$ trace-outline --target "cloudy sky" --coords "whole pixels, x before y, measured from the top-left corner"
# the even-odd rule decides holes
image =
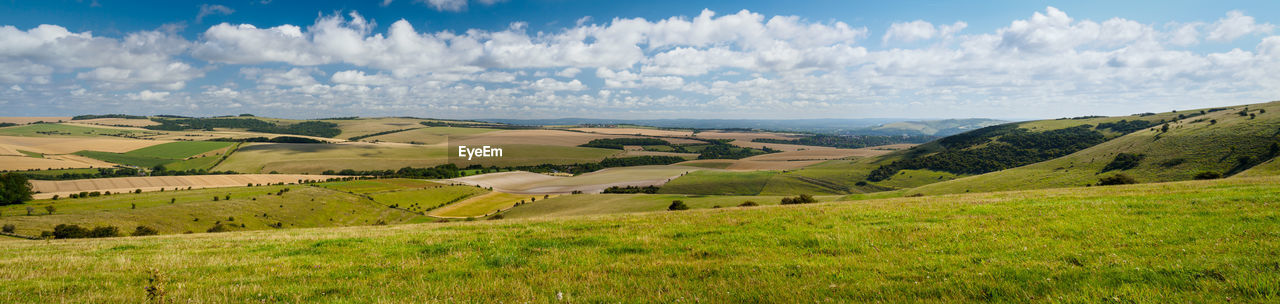
[[[990,1],[985,3],[922,1],[822,1],[806,2],[776,1],[376,0],[339,2],[272,0],[208,1],[6,0],[0,8],[0,116],[31,116],[103,113],[217,115],[245,113],[296,118],[343,116],[408,116],[454,118],[963,118],[1047,118],[1098,114],[1113,115],[1280,100],[1280,6],[1276,1],[1158,1],[1147,3],[1120,1]]]

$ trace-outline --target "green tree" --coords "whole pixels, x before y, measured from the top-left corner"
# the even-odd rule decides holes
[[[56,207],[52,206],[53,205],[49,205],[44,208],[48,213],[50,215],[51,215],[56,211]]]
[[[684,210],[688,210],[689,208],[683,201],[679,200],[674,200],[670,206],[669,205],[668,210],[673,211]]]
[[[0,176],[0,205],[19,204],[32,199],[34,192],[30,183],[26,175],[14,173],[7,173]]]

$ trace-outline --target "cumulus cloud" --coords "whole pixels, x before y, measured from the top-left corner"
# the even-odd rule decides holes
[[[416,0],[419,2],[423,3],[436,10],[443,11],[458,12],[467,10],[468,4],[468,0]],[[475,2],[485,5],[492,5],[496,3],[506,1],[504,0],[478,0]],[[383,6],[388,5],[392,0],[385,0]]]
[[[813,21],[795,16],[769,16],[744,10],[723,15],[706,9],[695,15],[657,19],[621,18],[595,21],[584,17],[568,28],[533,33],[522,21],[497,30],[424,31],[401,19],[382,27],[356,12],[321,16],[312,24],[262,26],[224,23],[209,26],[194,42],[162,31],[143,31],[110,38],[48,25],[23,30],[10,26],[0,27],[0,83],[21,88],[20,96],[52,96],[61,103],[111,102],[111,97],[150,101],[187,100],[171,109],[187,111],[241,107],[298,116],[306,113],[379,115],[446,113],[492,117],[506,113],[539,116],[638,114],[662,117],[697,115],[784,117],[797,115],[954,116],[987,116],[994,112],[1017,116],[1109,114],[1092,110],[1148,111],[1154,108],[1201,107],[1207,100],[1227,104],[1273,99],[1280,81],[1280,37],[1259,37],[1256,47],[1217,52],[1185,48],[1206,41],[1232,41],[1269,33],[1274,27],[1235,10],[1216,22],[1174,21],[1153,25],[1118,17],[1100,20],[1078,19],[1052,6],[987,32],[972,32],[962,20],[938,24],[924,20],[892,23],[880,38],[881,48],[863,46],[869,30],[839,21]],[[212,79],[197,89],[185,87],[215,68],[239,72],[237,79]]]
[[[139,101],[161,101],[170,95],[170,92],[160,91],[143,90],[135,93],[129,93],[125,95],[129,99]]]
[[[216,5],[202,4],[198,13],[196,17],[196,23],[202,23],[204,17],[212,15],[229,15],[235,12],[234,10],[226,6],[222,5]]]
[[[922,20],[917,20],[912,22],[900,23],[895,23],[891,25],[882,38],[882,43],[886,44],[891,41],[898,41],[910,43],[920,40],[928,40],[937,37],[949,37],[962,30],[967,27],[967,22],[959,21],[951,25],[943,25],[935,27],[933,24]]]
[[[1273,30],[1275,26],[1269,23],[1256,23],[1254,17],[1245,15],[1242,11],[1235,10],[1227,13],[1227,16],[1219,20],[1212,25],[1212,29],[1209,33],[1207,38],[1210,40],[1221,41],[1229,41],[1234,40],[1242,36],[1252,34],[1269,33]]]

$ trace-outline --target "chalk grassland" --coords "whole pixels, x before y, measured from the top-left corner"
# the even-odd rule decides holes
[[[1280,124],[1280,102],[1235,107],[1171,124],[1168,132],[1162,132],[1160,128],[1140,130],[1063,157],[1025,166],[923,186],[911,192],[928,194],[973,192],[1082,186],[1097,183],[1100,178],[1120,173],[1130,176],[1141,182],[1155,182],[1187,180],[1202,172],[1214,172],[1227,175],[1238,165],[1241,157],[1256,159],[1267,157],[1269,146],[1277,141],[1276,134]],[[1140,154],[1144,156],[1135,168],[1102,172],[1105,167],[1114,160],[1118,153]],[[1237,115],[1246,106],[1255,117]]]
[[[735,207],[747,202],[753,202],[759,205],[776,205],[786,196],[715,196],[693,195],[651,194],[579,194],[577,195],[565,195],[518,206],[501,214],[507,218],[558,217],[642,212],[665,211],[676,200],[680,200],[692,209],[705,209]],[[819,196],[815,198],[821,202],[836,201],[841,196]]]
[[[442,144],[446,142],[450,136],[466,136],[498,131],[498,129],[478,128],[446,127],[422,127],[416,129],[365,138],[361,141],[373,141],[424,144]]]
[[[432,147],[409,145],[353,143],[335,144],[245,144],[213,169],[217,171],[232,171],[244,173],[267,173],[271,172],[290,173],[320,173],[327,170],[339,171],[344,169],[365,170],[393,170],[405,167],[429,167],[445,163],[444,149],[440,147]]]
[[[449,186],[441,185],[421,189],[378,192],[368,195],[375,201],[383,205],[395,205],[400,208],[421,212],[461,201],[467,198],[490,192],[482,188],[471,186]]]
[[[1280,179],[1270,178],[955,195],[802,205],[712,209],[547,219],[513,219],[456,223],[240,232],[131,238],[1,242],[0,302],[144,302],[150,277],[170,302],[439,302],[476,300],[498,302],[614,302],[638,299],[657,302],[806,302],[819,299],[835,302],[1271,302],[1280,296],[1279,228]]]
[[[178,188],[184,189],[188,187],[197,188],[211,188],[245,186],[249,184],[295,183],[301,180],[324,180],[338,176],[314,175],[270,174],[237,174],[235,175],[210,175],[127,177],[72,180],[53,181],[31,180],[33,190],[39,192],[34,196],[38,199],[49,198],[56,194],[66,198],[68,194],[84,191],[110,191],[114,193],[131,192],[137,189],[147,192]]]
[[[541,200],[551,195],[516,194],[497,192],[491,192],[486,194],[469,198],[463,201],[441,207],[430,212],[427,214],[435,217],[446,218],[462,218],[486,216],[503,209],[508,209],[521,202],[532,202],[537,200]]]
[[[328,182],[317,184],[317,186],[344,192],[363,194],[402,190],[418,189],[444,186],[444,184],[424,180],[406,179],[377,179],[373,180],[362,180],[342,181]]]
[[[129,234],[136,226],[143,225],[156,229],[163,234],[191,232],[203,233],[219,223],[232,231],[311,227],[325,227],[363,225],[372,225],[380,221],[388,223],[405,223],[422,216],[409,212],[390,208],[362,197],[320,188],[294,185],[284,186],[241,187],[229,188],[120,194],[80,199],[48,200],[0,208],[5,216],[0,218],[0,222],[14,225],[18,234],[37,236],[43,231],[51,231],[57,224],[73,224],[91,228],[97,226],[115,226]],[[54,214],[48,216],[45,205],[52,205],[57,208]],[[35,208],[35,216],[25,216],[27,205]],[[290,191],[278,195],[279,191],[286,188]]]
[[[597,193],[609,187],[616,186],[638,186],[661,185],[684,174],[695,171],[704,170],[704,168],[671,165],[673,166],[642,166],[615,168],[609,168],[598,171],[570,177],[560,177],[520,171],[494,173],[450,179],[446,181],[491,188],[496,191],[513,193],[538,194],[569,193],[575,191],[582,191],[586,193]]]

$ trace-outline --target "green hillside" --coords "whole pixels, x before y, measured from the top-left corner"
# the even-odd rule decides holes
[[[923,186],[906,192],[929,194],[997,191],[1004,190],[1083,186],[1097,183],[1101,177],[1119,174],[1130,176],[1141,182],[1154,182],[1188,180],[1206,171],[1225,176],[1233,175],[1274,158],[1280,151],[1273,148],[1280,140],[1280,103],[1271,103],[1232,107],[1171,123],[1167,132],[1160,127],[1143,129],[1063,157],[1021,167]],[[1122,153],[1139,158],[1132,168],[1108,170],[1108,166]],[[1249,175],[1255,176],[1267,169],[1261,168]],[[1248,107],[1246,115],[1239,114]]]
[[[185,158],[228,147],[234,144],[233,142],[199,141],[179,141],[146,147],[123,153],[118,153],[94,151],[79,151],[74,154],[117,164],[130,165],[148,168],[173,163],[180,163],[174,169],[206,169],[215,162],[218,158],[183,161]]]
[[[1272,177],[889,199],[803,205],[713,209],[549,219],[529,219],[341,228],[276,230],[166,236],[42,241],[1,241],[0,302],[145,302],[148,290],[170,302],[448,302],[466,298],[496,302],[614,302],[637,298],[657,302],[755,302],[761,299],[782,302],[830,301],[835,302],[1268,302],[1280,297],[1279,222],[1280,178]]]

